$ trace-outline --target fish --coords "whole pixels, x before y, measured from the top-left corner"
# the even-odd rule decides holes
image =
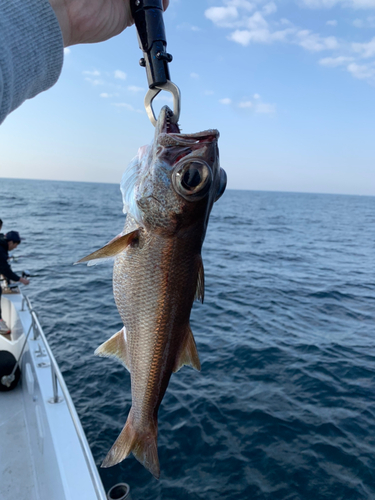
[[[121,182],[121,189],[126,217],[124,230],[105,246],[82,259],[78,263],[114,257],[113,288],[115,302],[124,327],[94,351],[98,356],[118,358],[130,373],[131,383],[132,405],[123,429],[102,463],[102,467],[110,467],[122,461],[132,453],[139,462],[158,479],[161,475],[157,449],[158,411],[172,374],[186,364],[200,371],[200,363],[195,340],[189,322],[194,299],[204,301],[204,272],[201,251],[212,206],[225,191],[227,180],[226,172],[219,166],[218,131],[214,129],[192,134],[181,134],[179,125],[172,122],[172,111],[165,105],[161,110],[157,121],[153,143],[140,148],[137,155],[126,169]]]

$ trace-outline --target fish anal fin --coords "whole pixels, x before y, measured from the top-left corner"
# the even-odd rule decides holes
[[[123,460],[132,452],[136,459],[158,480],[160,476],[160,468],[157,449],[157,424],[156,419],[139,430],[134,424],[133,412],[131,408],[125,426],[105,458],[101,466],[105,468],[110,467],[119,463]]]
[[[139,229],[122,236],[116,237],[103,247],[87,256],[79,260],[76,264],[82,263],[97,259],[101,259],[113,257],[123,251],[134,239],[138,237],[139,233]]]
[[[176,359],[175,365],[173,371],[174,373],[180,370],[182,366],[187,365],[192,367],[198,371],[200,371],[201,367],[196,345],[194,337],[189,325],[188,330],[185,337],[183,345]]]
[[[95,355],[103,357],[115,357],[119,359],[124,365],[130,373],[130,362],[126,340],[126,331],[125,327],[114,335],[108,340],[98,347],[95,351]]]
[[[196,284],[195,300],[200,300],[203,304],[204,298],[204,270],[202,258],[203,257],[199,256],[198,269],[197,286]]]

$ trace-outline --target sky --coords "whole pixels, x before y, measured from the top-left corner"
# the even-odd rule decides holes
[[[213,128],[220,130],[220,161],[228,176],[228,188],[239,189],[375,195],[375,0],[172,0],[164,16],[168,45],[167,49],[174,57],[170,65],[171,80],[180,88],[182,97],[180,123],[183,133],[191,133]],[[136,154],[139,147],[152,141],[154,129],[145,112],[143,101],[147,90],[146,72],[138,63],[142,53],[138,45],[135,28],[133,27],[104,43],[73,46],[65,50],[63,70],[60,79],[53,88],[28,101],[10,115],[0,127],[0,177],[119,183],[125,167]],[[172,106],[170,93],[162,92],[154,105],[156,113],[165,104]]]

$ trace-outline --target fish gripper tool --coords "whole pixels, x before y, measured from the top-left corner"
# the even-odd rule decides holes
[[[152,105],[154,98],[163,90],[170,92],[173,96],[173,114],[170,119],[172,123],[177,123],[180,115],[181,99],[180,89],[170,80],[169,68],[168,65],[173,59],[172,55],[166,52],[167,43],[163,18],[163,9],[162,0],[130,0],[131,9],[132,15],[135,21],[140,49],[143,51],[143,56],[140,60],[140,65],[146,68],[147,77],[149,89],[145,97],[144,103],[147,114],[152,124],[156,126],[157,120]]]

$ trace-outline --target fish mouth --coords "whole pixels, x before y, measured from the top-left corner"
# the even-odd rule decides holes
[[[197,145],[207,143],[212,143],[218,140],[220,134],[217,129],[213,129],[191,134],[181,134],[178,123],[173,123],[172,119],[173,115],[172,110],[168,106],[164,106],[161,110],[157,121],[156,130],[156,135],[165,134],[173,137],[177,142],[180,142],[186,144]]]
[[[173,112],[168,106],[164,106],[161,110],[158,119],[157,123],[157,127],[159,130],[159,134],[162,133],[170,134],[173,133],[180,134],[180,129],[178,123],[172,123]]]

